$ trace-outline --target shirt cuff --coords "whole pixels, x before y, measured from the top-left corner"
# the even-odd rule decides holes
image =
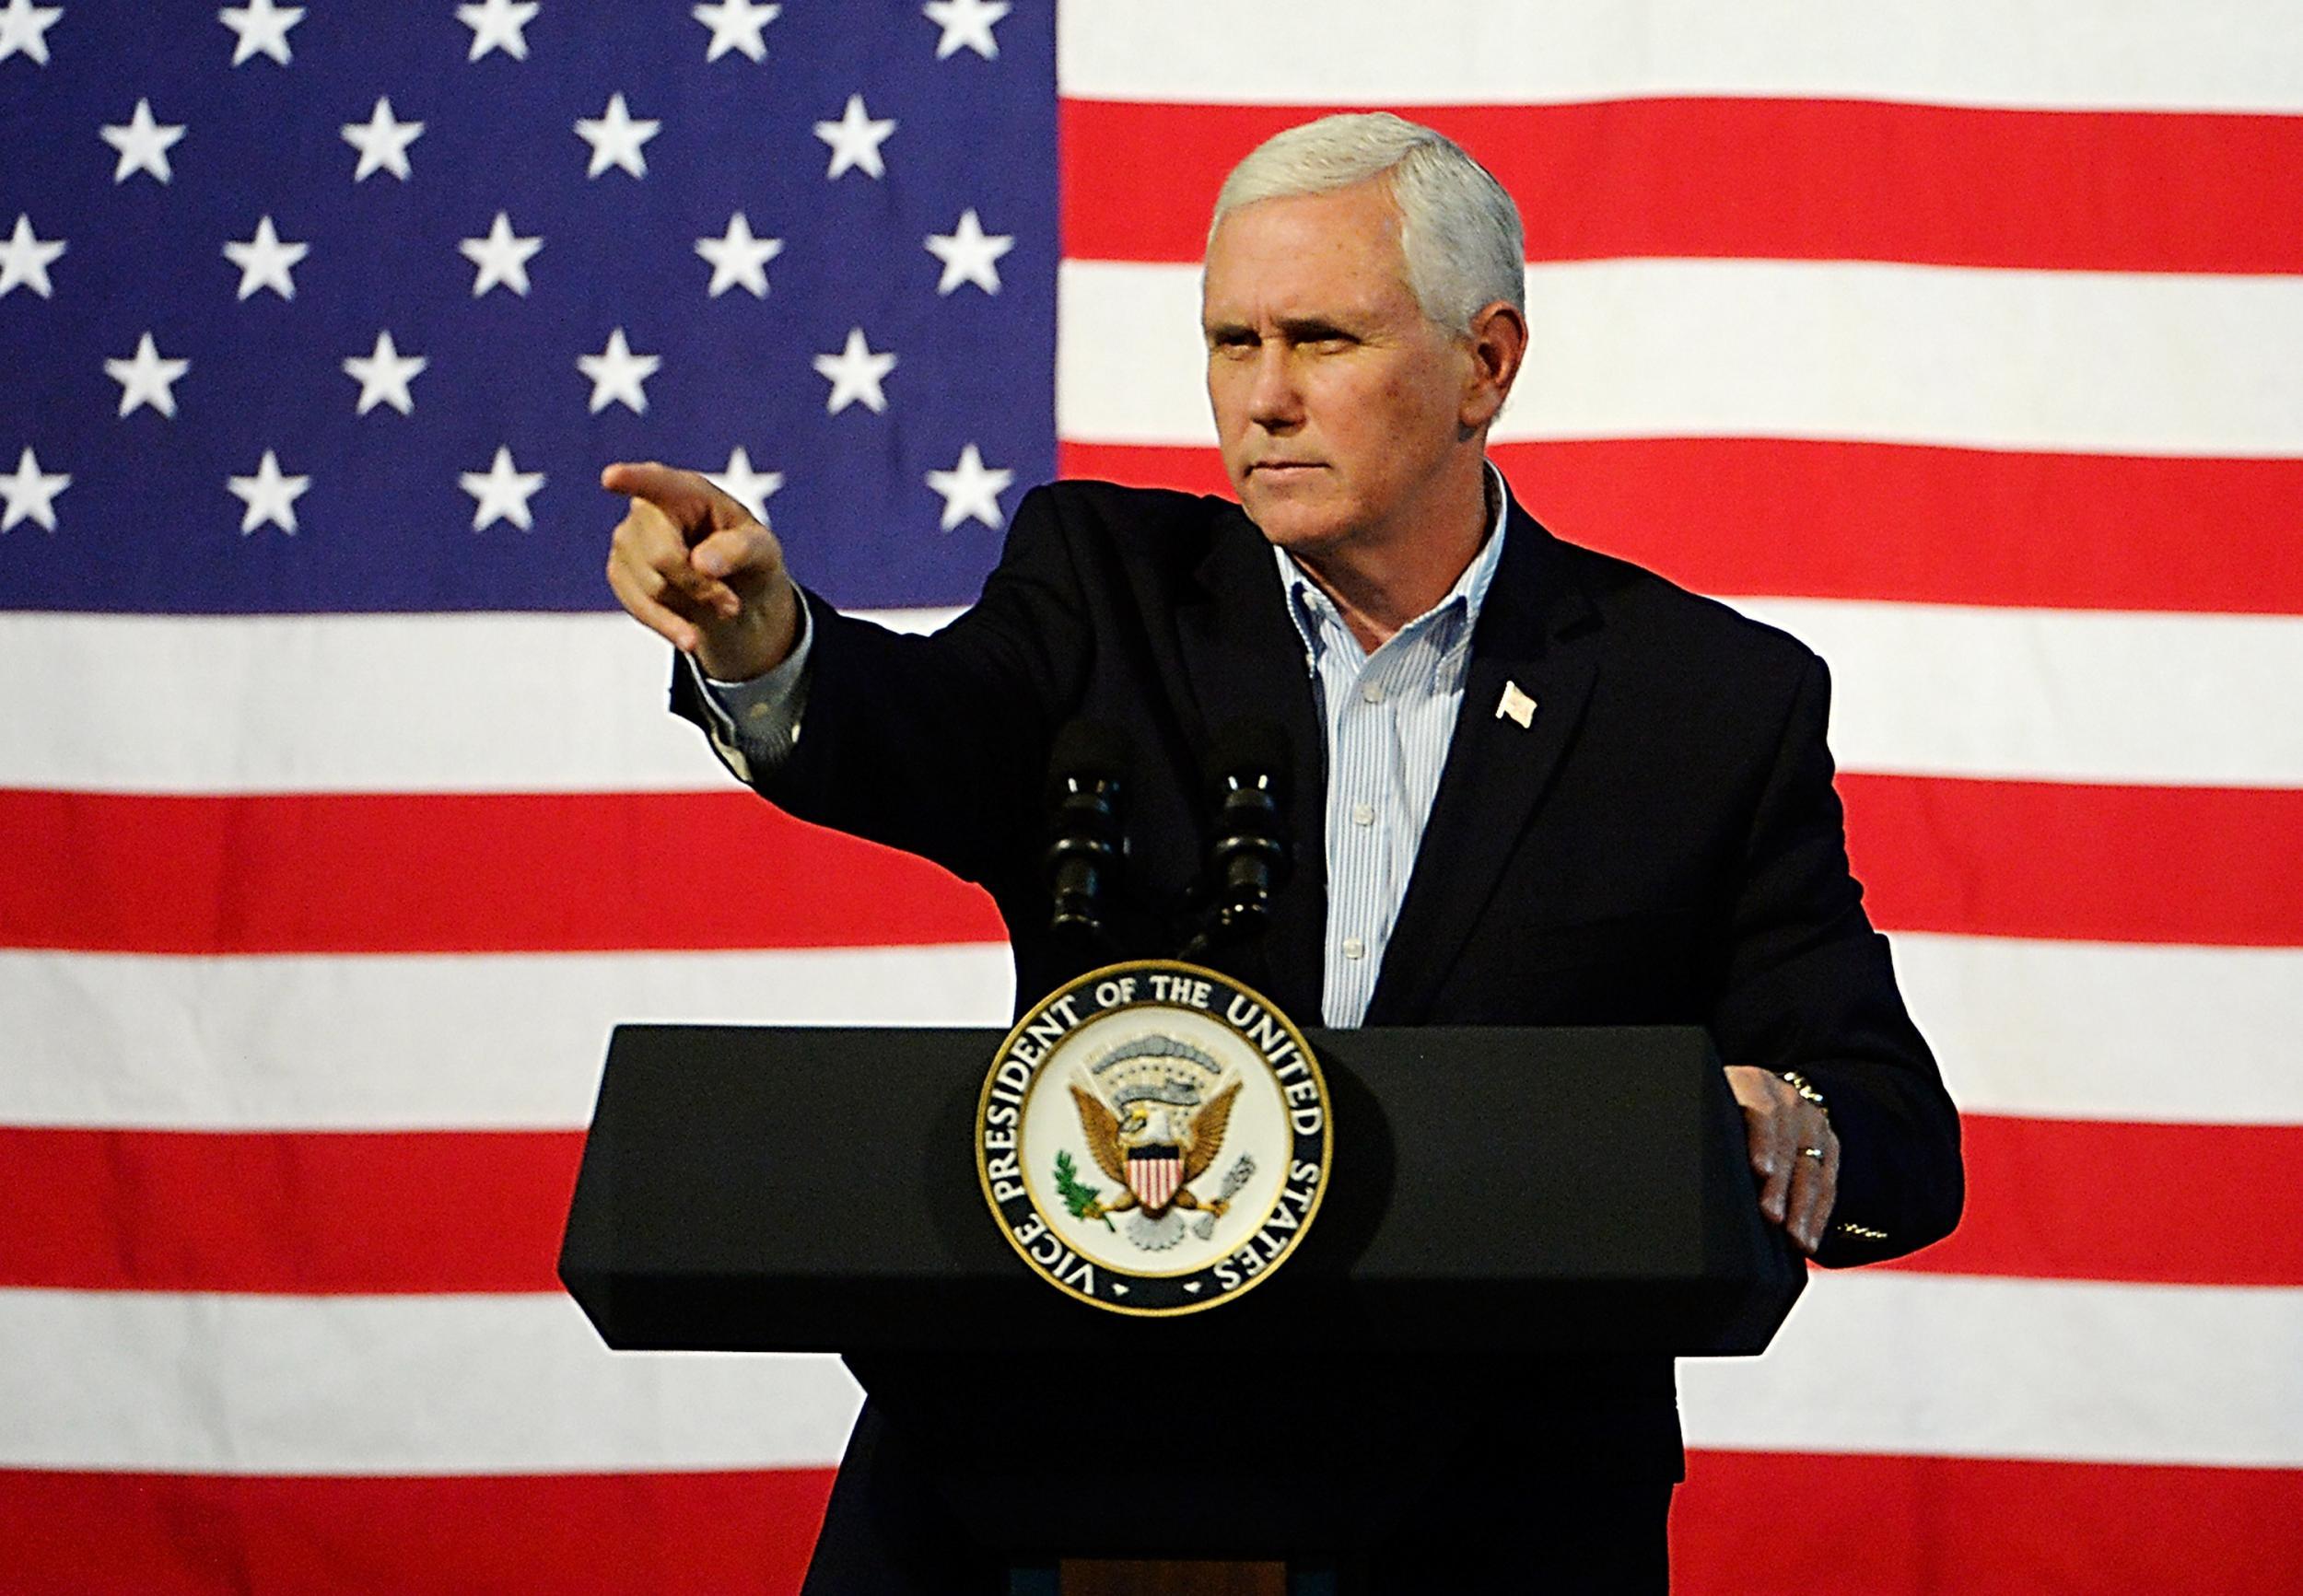
[[[738,778],[751,784],[772,773],[789,759],[799,738],[807,696],[808,667],[812,643],[812,620],[804,597],[801,600],[798,633],[792,650],[781,663],[760,676],[742,682],[724,682],[707,676],[693,655],[682,655],[706,713],[706,732],[716,752]]]

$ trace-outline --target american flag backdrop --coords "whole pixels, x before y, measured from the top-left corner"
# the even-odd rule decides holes
[[[1691,1468],[1672,1533],[1688,1590],[2293,1592],[2303,1576],[2303,17],[2279,0],[1938,0],[1928,7],[1681,0],[1044,0],[138,4],[4,2],[0,60],[0,1590],[794,1590],[857,1396],[828,1359],[607,1355],[552,1274],[607,1027],[618,1019],[992,1024],[1008,1014],[1006,960],[988,902],[929,868],[777,819],[661,711],[667,657],[608,600],[601,463],[652,456],[703,466],[773,518],[802,577],[837,601],[921,625],[972,596],[1023,489],[1057,471],[1217,490],[1196,336],[1196,261],[1221,173],[1265,134],[1326,108],[1389,106],[1448,130],[1497,170],[1526,213],[1535,352],[1495,450],[1523,502],[1554,527],[1786,625],[1830,659],[1853,855],[1966,1120],[1972,1194],[1958,1235],[1900,1265],[1818,1277],[1766,1358],[1682,1367]]]

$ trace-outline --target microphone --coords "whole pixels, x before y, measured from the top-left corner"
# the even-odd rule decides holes
[[[1102,895],[1125,850],[1123,814],[1129,763],[1128,743],[1110,724],[1080,716],[1067,723],[1058,733],[1051,754],[1046,795],[1052,841],[1045,856],[1052,899],[1051,933],[1101,942],[1105,938]]]
[[[1209,762],[1216,808],[1215,838],[1209,856],[1214,920],[1195,944],[1195,948],[1258,934],[1268,922],[1274,892],[1285,885],[1292,867],[1286,820],[1292,763],[1286,737],[1277,723],[1266,717],[1241,717],[1220,728],[1212,741]]]

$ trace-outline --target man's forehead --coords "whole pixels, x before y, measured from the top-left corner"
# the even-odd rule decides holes
[[[1258,327],[1361,326],[1396,319],[1413,310],[1412,297],[1404,291],[1350,293],[1284,283],[1261,285],[1252,282],[1227,290],[1203,288],[1202,320],[1209,327]]]
[[[1313,194],[1284,195],[1253,201],[1230,212],[1215,225],[1209,243],[1209,256],[1261,250],[1306,251],[1376,259],[1397,255],[1402,217],[1387,186],[1373,180],[1343,189]]]
[[[1381,312],[1409,297],[1395,210],[1386,192],[1367,192],[1368,184],[1316,196],[1292,196],[1255,202],[1227,215],[1213,231],[1202,274],[1203,311],[1210,319]]]

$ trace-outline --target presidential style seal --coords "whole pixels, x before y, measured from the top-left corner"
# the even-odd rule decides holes
[[[1082,974],[1038,1003],[1006,1038],[986,1080],[976,1116],[977,1160],[984,1192],[1005,1235],[1033,1270],[1069,1294],[1116,1312],[1159,1316],[1198,1311],[1232,1299],[1270,1276],[1306,1234],[1325,1191],[1332,1153],[1332,1122],[1325,1080],[1299,1031],[1259,994],[1211,970],[1176,961],[1141,960]]]

